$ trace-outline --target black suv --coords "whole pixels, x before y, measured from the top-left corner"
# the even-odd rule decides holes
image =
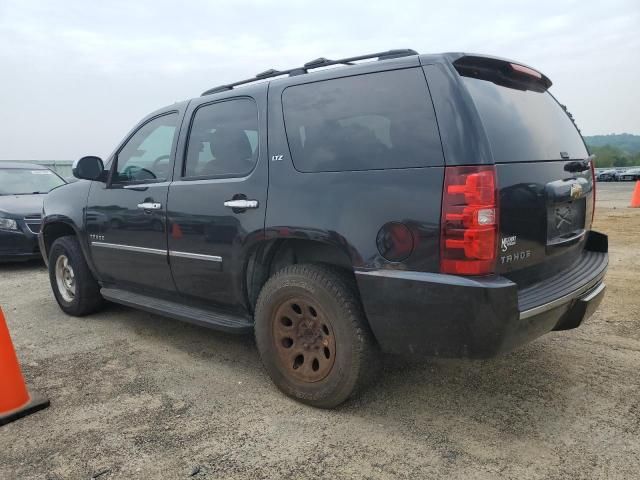
[[[413,50],[395,50],[339,60],[318,59],[292,70],[262,72],[253,78],[207,90],[201,97],[168,106],[147,116],[129,133],[105,164],[97,157],[84,157],[74,164],[74,175],[83,180],[52,191],[45,200],[40,245],[48,264],[53,292],[62,309],[70,315],[85,315],[99,309],[104,299],[229,332],[254,331],[260,355],[271,378],[286,394],[319,408],[337,406],[373,377],[381,352],[484,358],[510,350],[549,331],[575,328],[594,311],[603,296],[607,256],[607,236],[591,230],[595,196],[593,163],[570,115],[547,91],[552,82],[539,71],[507,59],[458,53],[419,55]]]

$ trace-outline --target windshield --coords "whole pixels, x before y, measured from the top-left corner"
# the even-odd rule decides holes
[[[0,195],[20,195],[40,193],[47,193],[51,190],[65,183],[61,178],[50,170],[42,169],[37,169],[11,168],[7,169],[0,168]]]

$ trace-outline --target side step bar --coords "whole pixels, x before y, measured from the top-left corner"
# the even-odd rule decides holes
[[[253,331],[253,324],[247,318],[226,313],[219,313],[185,305],[170,301],[113,288],[102,288],[101,293],[104,298],[110,301],[139,309],[162,316],[168,317],[206,327],[232,333],[247,333]]]

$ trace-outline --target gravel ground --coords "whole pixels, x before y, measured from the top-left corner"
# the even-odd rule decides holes
[[[519,478],[638,478],[640,467],[640,272],[640,209],[628,209],[632,184],[600,184],[596,228],[609,234],[611,255],[607,296],[599,310],[581,329],[552,333],[508,355],[488,361],[385,359],[385,368],[376,384],[360,398],[331,412],[302,406],[280,394],[263,372],[251,337],[230,336],[117,306],[83,320],[62,315],[51,295],[45,269],[39,264],[0,266],[0,299],[30,388],[45,393],[52,401],[51,408],[0,428],[0,479],[229,478]]]

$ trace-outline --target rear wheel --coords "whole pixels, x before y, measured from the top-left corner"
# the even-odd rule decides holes
[[[63,311],[69,315],[84,316],[97,310],[103,306],[104,301],[100,294],[100,287],[89,269],[76,237],[72,236],[64,236],[57,239],[52,245],[49,256],[49,271],[50,281],[55,298]]]
[[[378,352],[357,295],[353,279],[335,269],[317,265],[292,265],[275,274],[263,287],[256,306],[255,327],[256,342],[264,365],[275,384],[286,394],[300,401],[317,407],[330,408],[338,405],[364,387],[377,371]]]

